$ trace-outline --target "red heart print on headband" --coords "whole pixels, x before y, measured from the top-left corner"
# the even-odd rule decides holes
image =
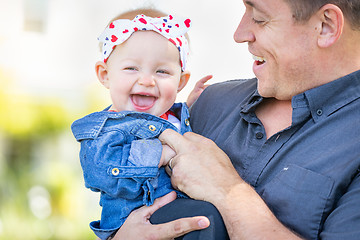
[[[192,23],[190,19],[183,18],[176,16],[170,15],[163,17],[152,18],[142,14],[137,16],[133,20],[125,19],[120,19],[112,21],[99,37],[98,40],[103,43],[102,52],[104,61],[105,63],[115,46],[123,43],[135,32],[140,30],[143,31],[153,31],[158,33],[166,38],[176,46],[180,53],[180,60],[183,72],[186,68],[186,62],[188,54],[189,54],[188,43],[185,35],[188,31]]]
[[[147,21],[143,18],[139,18],[139,21],[144,24],[147,24]]]
[[[111,36],[111,41],[114,42],[116,42],[118,38],[114,35]]]
[[[186,27],[189,28],[190,26],[191,19],[190,21],[190,19],[186,19],[184,22]]]

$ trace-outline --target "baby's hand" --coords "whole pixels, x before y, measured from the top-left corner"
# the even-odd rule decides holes
[[[208,85],[205,85],[205,83],[213,77],[212,75],[208,75],[199,80],[195,85],[194,89],[192,91],[189,95],[186,102],[188,107],[192,107],[191,106],[198,98]]]
[[[166,166],[171,158],[175,157],[176,156],[176,152],[170,147],[167,145],[163,145],[163,148],[161,157],[159,165],[159,167],[164,166]]]

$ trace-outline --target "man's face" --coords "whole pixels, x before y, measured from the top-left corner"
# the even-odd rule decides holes
[[[293,19],[291,10],[287,3],[282,0],[244,0],[246,10],[234,36],[235,42],[248,42],[248,48],[250,52],[254,57],[253,71],[258,79],[258,89],[260,94],[264,97],[274,97],[280,100],[289,100],[294,96],[312,87],[315,76],[314,68],[316,60],[315,56],[316,38],[316,27],[311,19],[305,23],[296,23]]]

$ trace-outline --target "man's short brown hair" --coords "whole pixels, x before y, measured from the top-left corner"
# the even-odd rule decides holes
[[[360,0],[285,0],[289,5],[292,10],[295,21],[305,21],[309,20],[311,16],[323,6],[327,4],[333,4],[339,7],[342,11],[344,15],[345,19],[347,19],[354,30],[360,30]]]

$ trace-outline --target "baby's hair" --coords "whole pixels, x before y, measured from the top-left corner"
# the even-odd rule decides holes
[[[141,8],[137,9],[131,10],[120,14],[112,19],[109,23],[109,24],[113,21],[120,19],[127,19],[131,20],[135,18],[137,15],[142,14],[146,15],[146,16],[154,18],[157,17],[162,17],[167,16],[167,14],[159,10],[150,8]]]
[[[108,25],[112,22],[119,19],[127,19],[131,20],[135,18],[138,15],[143,14],[149,17],[155,18],[158,17],[164,17],[169,15],[159,10],[152,8],[137,8],[139,9],[130,10],[122,13],[113,18],[109,21]],[[186,32],[185,36],[188,42],[189,44],[190,42],[189,37],[187,33]],[[103,44],[101,43],[99,43],[100,50],[102,53],[102,48]]]

